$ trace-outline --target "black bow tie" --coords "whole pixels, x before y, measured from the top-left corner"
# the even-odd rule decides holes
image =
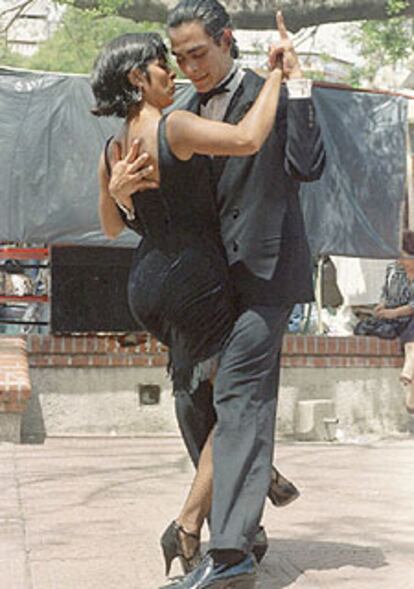
[[[200,106],[206,106],[206,105],[212,97],[229,92],[230,91],[228,87],[230,83],[233,79],[237,72],[237,68],[223,83],[207,92],[198,94],[200,103]]]

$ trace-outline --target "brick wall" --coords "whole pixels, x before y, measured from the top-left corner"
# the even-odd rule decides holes
[[[149,335],[144,337],[141,345],[126,347],[122,345],[119,337],[108,335],[103,336],[95,335],[65,336],[31,335],[27,338],[30,367],[35,367],[137,367],[155,367],[166,366],[168,359],[167,349]],[[285,337],[282,356],[283,367],[296,368],[382,367],[400,367],[402,363],[402,352],[398,340],[387,341],[372,337],[348,337],[302,336],[289,335]]]
[[[66,336],[32,335],[27,338],[32,384],[32,399],[23,421],[23,432],[29,441],[35,436],[72,435],[137,435],[162,432],[178,434],[170,383],[166,374],[167,350],[156,341],[146,335],[138,346],[124,347],[116,336]],[[398,381],[398,373],[402,358],[399,342],[363,337],[287,336],[284,341],[282,363],[285,369],[282,376],[278,413],[278,436],[294,437],[299,433],[298,408],[300,402],[318,400],[332,401],[344,440],[370,432],[386,435],[407,430],[407,418]],[[159,385],[160,392],[159,403],[147,405],[140,401],[140,385]],[[56,366],[61,370],[50,370]]]
[[[28,344],[29,362],[31,367],[120,367],[140,367],[162,366],[166,365],[168,360],[166,348],[153,338],[148,335],[143,338],[143,342],[137,346],[124,346],[120,343],[121,337],[110,335],[101,336],[97,335],[61,336],[39,335],[28,335]]]
[[[284,344],[282,352],[282,366],[288,367],[332,368],[353,367],[402,367],[403,359],[402,350],[398,340],[384,340],[374,337],[353,336],[349,337],[305,336],[287,336],[284,340]]]
[[[28,368],[28,364],[26,350],[26,343],[24,338],[2,337],[0,340],[0,414],[22,414],[25,409],[31,394],[31,389]]]

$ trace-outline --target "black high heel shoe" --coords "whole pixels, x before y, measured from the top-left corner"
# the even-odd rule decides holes
[[[163,534],[160,541],[165,561],[166,569],[166,576],[168,576],[170,571],[173,560],[178,557],[184,572],[186,574],[190,572],[199,565],[201,561],[200,544],[200,539],[198,535],[188,532],[174,520],[168,527]],[[185,557],[180,534],[196,540],[196,546],[193,553],[190,557]]]

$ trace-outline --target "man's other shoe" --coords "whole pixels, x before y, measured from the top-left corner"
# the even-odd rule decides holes
[[[277,507],[282,507],[287,505],[292,502],[300,496],[300,493],[294,484],[287,479],[273,466],[272,467],[271,483],[268,492],[268,496],[272,503]]]
[[[256,567],[253,555],[246,555],[242,561],[234,565],[215,564],[210,554],[206,554],[200,565],[181,580],[160,589],[254,589],[256,582]]]

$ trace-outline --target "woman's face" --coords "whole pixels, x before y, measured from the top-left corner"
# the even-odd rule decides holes
[[[158,58],[149,64],[147,68],[147,75],[142,76],[142,88],[144,100],[148,103],[160,109],[165,108],[173,103],[175,88],[174,80],[176,75],[164,58]]]

